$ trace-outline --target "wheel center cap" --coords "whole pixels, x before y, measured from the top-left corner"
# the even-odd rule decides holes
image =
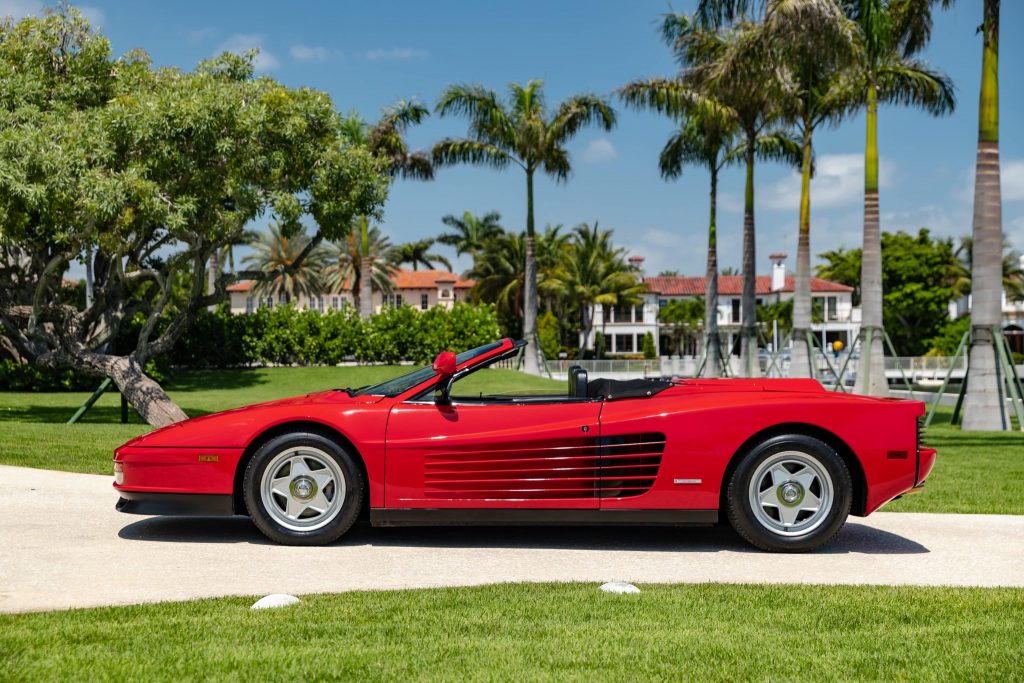
[[[301,476],[294,479],[289,485],[290,493],[296,498],[305,500],[313,497],[317,492],[317,484],[310,478],[305,476]]]
[[[798,482],[786,482],[779,487],[778,492],[778,497],[782,503],[791,506],[798,504],[804,498],[803,488]]]

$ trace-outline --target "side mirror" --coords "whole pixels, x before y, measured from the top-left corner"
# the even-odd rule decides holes
[[[456,370],[457,365],[457,361],[455,353],[448,351],[444,351],[437,356],[432,366],[433,370],[439,374],[440,387],[435,400],[438,405],[449,405],[452,380]]]

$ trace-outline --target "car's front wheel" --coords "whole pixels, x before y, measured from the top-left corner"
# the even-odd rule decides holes
[[[351,455],[336,442],[320,434],[303,432],[280,435],[270,440],[258,449],[247,466],[243,482],[246,506],[254,523],[269,538],[279,543],[293,545],[321,545],[331,543],[348,531],[358,516],[363,500],[364,484],[361,472]]]
[[[784,435],[771,438],[755,446],[743,459],[733,473],[727,489],[728,517],[735,530],[753,545],[766,550],[788,552],[805,552],[820,547],[835,537],[843,526],[850,510],[852,498],[852,481],[846,464],[834,449],[818,439],[804,435]]]

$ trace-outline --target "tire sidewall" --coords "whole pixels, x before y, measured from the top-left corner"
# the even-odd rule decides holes
[[[348,531],[360,513],[365,489],[362,473],[350,454],[335,441],[323,435],[311,432],[297,432],[282,435],[272,438],[258,449],[247,465],[243,481],[244,497],[247,510],[254,523],[262,533],[275,542],[291,545],[325,545],[336,540]],[[310,531],[298,531],[281,526],[266,510],[261,495],[262,478],[266,469],[276,455],[287,449],[302,446],[316,448],[334,460],[345,479],[345,499],[339,512],[327,525]]]
[[[741,461],[731,476],[727,494],[728,517],[735,530],[748,541],[761,549],[782,552],[805,552],[816,549],[833,539],[846,521],[852,502],[852,480],[847,466],[835,450],[821,440],[805,435],[784,435],[771,438],[755,446]],[[798,451],[812,456],[822,464],[832,481],[833,492],[831,509],[823,522],[816,528],[805,535],[795,537],[785,536],[775,533],[758,522],[752,509],[748,493],[752,477],[759,465],[767,459],[783,451]]]

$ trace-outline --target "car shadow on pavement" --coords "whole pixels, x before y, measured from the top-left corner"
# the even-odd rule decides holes
[[[712,527],[616,527],[612,526],[578,527],[545,526],[529,527],[430,527],[374,528],[360,522],[335,546],[373,546],[377,547],[543,549],[668,552],[761,552],[748,544],[727,525],[722,524]],[[159,542],[272,544],[255,527],[247,517],[152,517],[129,524],[120,530],[119,537],[126,540]],[[895,533],[849,521],[833,542],[815,552],[819,554],[919,554],[929,552],[928,547]]]

